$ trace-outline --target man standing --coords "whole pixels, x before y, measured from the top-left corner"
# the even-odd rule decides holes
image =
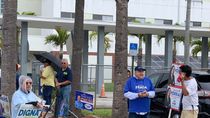
[[[128,110],[129,114],[129,118],[147,118],[150,111],[150,98],[153,98],[155,95],[154,87],[150,79],[149,78],[144,76],[144,71],[146,71],[147,70],[141,67],[142,66],[139,66],[135,67],[135,74],[134,76],[129,78],[124,88],[124,96],[129,99],[129,106]]]
[[[181,79],[182,77],[181,81],[183,97],[182,100],[182,105],[183,109],[181,114],[181,118],[197,118],[198,116],[198,104],[199,106],[198,100],[197,87],[197,83],[195,79],[196,78],[191,77],[192,70],[190,66],[186,65],[182,65],[181,67],[180,65],[180,69]]]
[[[68,67],[68,63],[67,59],[62,59],[61,64],[61,70],[59,71],[58,72],[56,76],[57,78],[56,82],[56,86],[58,89],[57,97],[56,102],[56,109],[55,116],[59,118],[64,118],[68,117],[69,104],[71,88],[72,77],[72,73],[70,68]]]

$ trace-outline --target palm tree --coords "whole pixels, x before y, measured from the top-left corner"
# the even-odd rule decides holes
[[[109,51],[107,50],[111,48],[111,43],[109,42],[114,42],[106,35],[110,34],[107,32],[105,33],[104,42],[104,48],[105,52]],[[97,32],[96,31],[92,31],[90,34],[90,44],[92,47],[92,40],[96,40],[97,38]]]
[[[176,51],[177,53],[176,44],[178,42],[184,42],[184,37],[182,36],[174,36],[173,39],[173,61],[171,62],[176,63]],[[158,44],[161,40],[162,39],[166,37],[164,36],[158,36],[158,42],[157,40]]]
[[[200,40],[196,40],[192,41],[191,45],[193,48],[191,51],[191,52],[194,57],[197,57],[197,55],[200,51],[201,53],[202,47],[202,41]],[[208,47],[210,47],[210,40],[209,42],[208,40]],[[209,49],[208,51],[210,51],[210,48]]]
[[[80,118],[81,118],[81,110],[76,109],[73,104],[74,104],[75,91],[77,90],[81,90],[80,84],[81,80],[81,74],[82,56],[83,51],[84,35],[84,28],[83,30],[84,24],[84,5],[85,1],[83,0],[76,0],[75,11],[75,18],[74,27],[73,44],[73,48],[72,63],[73,80],[75,80],[72,83],[72,90],[71,94],[72,98],[70,103],[72,104],[72,111]]]
[[[115,0],[116,2],[116,33],[115,56],[114,75],[114,86],[113,101],[112,114],[112,118],[119,118],[117,117],[123,118],[127,118],[127,107],[126,100],[123,95],[123,93],[124,85],[127,79],[127,58],[128,52],[127,54],[128,35],[128,0]]]
[[[17,52],[16,48],[17,44],[16,35],[17,29],[16,25],[17,19],[17,0],[6,0],[4,1],[3,20],[2,26],[3,34],[3,38],[2,43],[3,41],[2,54],[2,68],[1,90],[1,94],[3,94],[9,96],[9,100],[11,100],[12,94],[14,93],[15,89],[15,79],[14,79],[16,75],[16,66],[15,68],[17,61]]]
[[[52,34],[46,37],[45,42],[45,44],[47,44],[51,43],[56,46],[60,46],[60,59],[64,58],[63,57],[63,47],[66,43],[67,39],[68,40],[70,33],[66,30],[60,27],[58,27],[54,30],[56,30],[57,34]]]

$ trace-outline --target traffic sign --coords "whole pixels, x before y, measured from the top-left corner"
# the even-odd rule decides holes
[[[130,43],[130,47],[129,54],[132,56],[136,56],[138,53],[138,49],[137,51],[138,47],[138,44],[136,43]]]

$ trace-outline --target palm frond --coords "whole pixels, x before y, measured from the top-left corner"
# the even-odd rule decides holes
[[[197,55],[201,50],[202,47],[200,46],[195,46],[191,51],[191,52],[193,56],[193,57],[197,57]]]
[[[177,42],[184,42],[184,39],[186,39],[182,36],[174,36],[174,40]]]
[[[57,46],[61,45],[59,43],[59,39],[58,35],[53,34],[48,36],[45,38],[45,44],[49,44],[50,43],[56,46]]]
[[[96,31],[92,31],[89,36],[90,36],[90,40],[96,40],[97,38],[97,32]]]
[[[202,45],[202,41],[200,40],[194,40],[191,42],[191,46],[201,46]]]

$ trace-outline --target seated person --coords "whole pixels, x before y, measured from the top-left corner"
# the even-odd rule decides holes
[[[14,93],[12,97],[11,110],[12,114],[12,118],[16,118],[17,116],[18,111],[22,103],[23,104],[31,104],[37,107],[38,108],[43,108],[43,106],[41,102],[40,103],[41,99],[36,96],[34,92],[32,92],[32,80],[31,78],[27,76],[21,75],[19,79],[19,89]]]

